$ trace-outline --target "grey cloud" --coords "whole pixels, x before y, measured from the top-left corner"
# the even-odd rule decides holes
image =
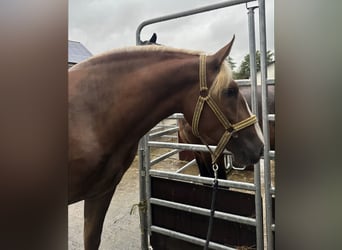
[[[162,1],[152,0],[148,1],[130,0],[73,0],[69,2],[69,39],[82,42],[89,50],[95,54],[114,48],[135,45],[135,34],[137,26],[144,20],[164,15],[199,7],[212,3],[223,2],[221,1],[213,1],[209,2],[204,0],[172,1]],[[238,64],[248,50],[247,13],[245,5],[241,5],[192,16],[170,21],[160,24],[155,24],[144,28],[141,35],[143,40],[149,38],[154,31],[158,34],[158,42],[175,47],[177,47],[214,52],[226,44],[231,38],[233,34],[236,34],[236,40],[231,55]],[[272,0],[266,0],[267,21],[273,22],[273,4]],[[268,39],[272,43],[268,46],[273,50],[273,24],[270,24],[271,29],[267,35]]]

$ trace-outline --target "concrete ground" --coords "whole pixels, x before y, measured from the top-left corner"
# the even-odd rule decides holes
[[[99,249],[104,250],[136,250],[140,249],[140,237],[139,214],[138,209],[135,209],[133,214],[129,214],[133,205],[139,203],[139,189],[138,166],[136,159],[132,165],[125,174],[122,180],[118,185],[105,219],[102,236],[101,244]],[[77,250],[84,249],[83,244],[83,201],[69,206],[69,233],[68,250]]]

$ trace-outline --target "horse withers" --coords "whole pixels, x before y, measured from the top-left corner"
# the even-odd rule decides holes
[[[222,145],[234,154],[235,158],[242,164],[252,164],[259,161],[264,146],[261,131],[232,77],[232,72],[224,59],[229,55],[234,39],[213,55],[206,55],[201,52],[188,51],[160,46],[139,46],[111,51],[91,58],[70,68],[68,93],[69,111],[69,184],[68,195],[69,203],[84,200],[84,245],[87,250],[98,249],[100,242],[104,218],[117,185],[135,157],[139,139],[159,122],[173,113],[180,112],[191,125],[195,122],[195,129],[206,143]],[[212,104],[203,103],[199,108],[198,104],[202,98],[210,100]],[[213,113],[211,105],[215,106],[217,110]],[[225,124],[232,124],[228,131]],[[207,86],[207,90],[203,92],[203,86]],[[229,139],[221,141],[221,137]]]

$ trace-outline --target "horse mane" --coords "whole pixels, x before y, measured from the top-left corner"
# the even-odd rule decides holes
[[[205,53],[202,51],[189,50],[185,49],[175,48],[167,46],[162,46],[154,44],[150,44],[152,45],[137,46],[133,46],[116,49],[111,50],[106,53],[110,53],[108,54],[117,53],[134,52],[145,51],[154,51],[164,53],[168,52],[175,53],[185,54],[192,55],[199,55]]]
[[[132,46],[120,48],[116,48],[102,53],[100,53],[82,61],[70,68],[70,70],[72,70],[76,69],[80,66],[91,65],[105,63],[109,61],[113,60],[113,58],[121,55],[125,55],[128,53],[139,53],[139,52],[143,53],[148,52],[173,53],[177,53],[177,54],[186,56],[189,55],[199,56],[200,54],[204,54],[204,52],[203,51],[199,51],[183,49],[175,48],[167,46],[161,46],[153,44],[152,45],[136,46]]]
[[[78,66],[90,63],[90,65],[111,61],[114,56],[123,55],[128,53],[151,52],[170,53],[174,53],[185,56],[188,55],[198,56],[201,54],[206,54],[205,52],[201,51],[192,50],[175,48],[167,46],[161,46],[153,44],[151,45],[137,46],[133,46],[110,50],[99,54],[92,57],[75,65],[70,69],[76,69]],[[223,88],[227,87],[232,80],[232,71],[227,62],[225,60],[221,66],[220,70],[216,77],[214,81],[211,89],[211,93],[218,94]]]

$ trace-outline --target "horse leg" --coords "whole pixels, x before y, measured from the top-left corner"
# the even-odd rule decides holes
[[[227,179],[227,175],[225,166],[224,157],[222,154],[218,159],[217,164],[218,166],[218,170],[217,175],[218,179]]]
[[[111,201],[113,195],[115,190],[115,187],[113,190],[103,195],[103,196],[91,199],[86,199],[84,205],[84,244],[85,250],[97,250],[100,244],[101,238],[102,229],[105,216]]]
[[[195,152],[194,154],[195,154],[196,163],[197,163],[200,174],[200,176],[207,177],[213,177],[213,174],[210,174],[207,164],[208,164],[206,157],[199,152]]]

